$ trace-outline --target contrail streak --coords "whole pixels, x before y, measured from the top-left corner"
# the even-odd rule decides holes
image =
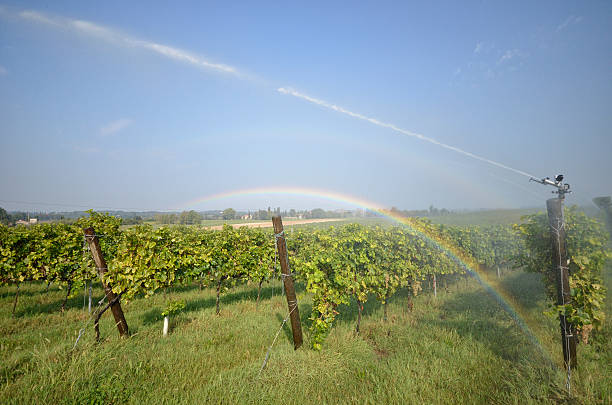
[[[366,121],[378,126],[391,129],[396,132],[422,140],[444,148],[487,163],[513,172],[530,178],[535,176],[528,173],[508,166],[486,158],[472,153],[451,145],[446,144],[424,135],[403,129],[392,124],[386,123],[364,115],[350,111],[341,107],[316,98],[314,98],[298,92],[290,88],[281,87],[277,89],[278,92],[300,98],[314,104],[345,114],[358,119]]]
[[[202,57],[185,50],[150,41],[137,39],[107,27],[87,21],[47,15],[39,12],[27,10],[18,13],[18,17],[37,23],[42,24],[56,28],[71,30],[80,34],[101,39],[106,41],[147,50],[167,58],[192,65],[196,67],[232,74],[239,77],[245,76],[234,67],[224,64],[214,63]]]

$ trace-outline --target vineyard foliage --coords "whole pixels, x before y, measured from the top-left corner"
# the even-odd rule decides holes
[[[218,312],[220,295],[238,284],[252,283],[258,286],[278,275],[274,235],[269,231],[245,227],[237,229],[227,226],[219,231],[187,226],[156,227],[141,225],[121,229],[121,219],[91,211],[90,216],[79,219],[75,224],[48,224],[12,227],[0,226],[0,284],[16,284],[37,279],[55,283],[70,290],[96,280],[98,275],[83,236],[83,228],[94,227],[108,268],[103,276],[114,292],[129,300],[136,296],[151,296],[161,289],[194,283],[216,289]],[[382,227],[351,224],[323,229],[309,229],[292,232],[287,238],[292,274],[313,296],[311,319],[311,345],[319,349],[343,305],[357,304],[360,317],[364,302],[376,298],[385,308],[388,301],[399,289],[407,289],[409,297],[418,293],[424,280],[432,276],[463,273],[467,265],[506,266],[516,262],[530,270],[548,269],[550,241],[542,216],[532,216],[521,226],[457,227],[435,225],[425,220],[410,218],[405,221],[407,226]],[[577,325],[600,325],[602,316],[598,311],[604,292],[597,275],[605,257],[601,226],[570,209],[568,217],[568,246],[572,256],[572,292],[575,302],[567,308],[569,319]]]
[[[564,313],[569,322],[575,330],[581,334],[583,341],[587,342],[590,331],[599,329],[603,323],[604,317],[603,306],[606,292],[601,277],[601,273],[607,259],[610,255],[607,246],[608,237],[604,227],[601,223],[585,215],[574,207],[565,209],[566,239],[569,262],[569,279],[572,301],[563,306],[555,306],[551,312],[555,314],[559,311]],[[525,223],[513,226],[523,240],[526,249],[520,251],[516,258],[517,265],[523,267],[526,271],[542,273],[551,303],[557,301],[556,282],[557,270],[551,267],[551,238],[547,216],[543,213],[527,216]]]

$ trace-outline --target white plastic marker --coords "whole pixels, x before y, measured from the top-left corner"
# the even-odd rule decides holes
[[[391,129],[396,132],[422,140],[444,148],[490,164],[530,178],[536,177],[528,173],[508,166],[486,158],[461,149],[441,142],[427,136],[400,128],[392,124],[386,123],[364,115],[347,110],[341,107],[316,98],[314,98],[298,92],[290,88],[281,87],[277,89],[278,92],[300,98],[314,104],[342,113],[358,119],[366,121],[378,126]]]

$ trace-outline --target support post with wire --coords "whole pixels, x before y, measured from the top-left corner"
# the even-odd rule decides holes
[[[282,275],[282,279],[285,291],[291,323],[294,345],[294,349],[298,349],[303,343],[303,339],[298,306],[292,275],[289,268],[288,255],[281,216],[273,216],[272,221],[274,229],[275,241],[277,247]]]
[[[129,336],[128,325],[126,321],[120,304],[119,297],[113,292],[111,286],[103,280],[107,269],[107,265],[103,256],[99,243],[98,237],[92,227],[84,229],[85,238],[88,244],[100,279],[109,303],[111,303],[110,308],[115,320],[121,338]]]
[[[532,178],[531,180],[541,184],[553,186],[558,190],[552,192],[559,197],[546,200],[550,230],[551,232],[551,242],[552,252],[551,256],[557,287],[557,305],[562,306],[572,303],[571,292],[569,284],[569,261],[567,256],[566,233],[563,205],[565,195],[571,192],[569,184],[562,183],[564,175],[558,175],[553,181],[549,177],[540,180]],[[569,386],[571,369],[577,367],[576,344],[576,337],[572,327],[567,321],[564,312],[560,311],[559,316],[564,364],[568,372],[568,390]]]

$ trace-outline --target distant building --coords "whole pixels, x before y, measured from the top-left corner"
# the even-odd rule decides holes
[[[241,216],[241,219],[244,220],[250,220],[252,219],[252,215],[250,214],[245,214]]]
[[[14,223],[17,225],[30,225],[37,224],[38,220],[37,218],[31,218],[28,220],[18,220]]]

